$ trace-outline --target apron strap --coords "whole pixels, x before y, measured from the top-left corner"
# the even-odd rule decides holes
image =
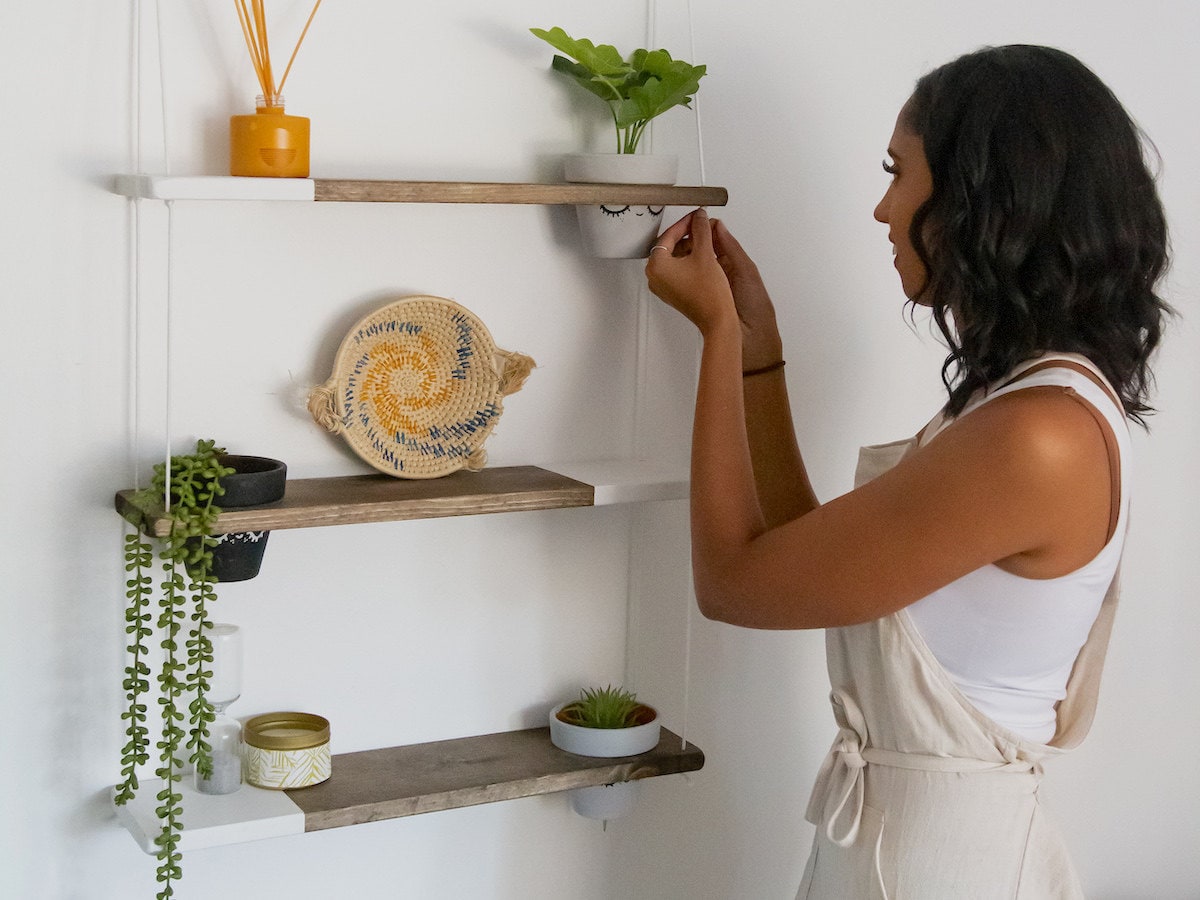
[[[1094,720],[1098,701],[1100,681],[1120,594],[1120,564],[1102,603],[1100,611],[1076,660],[1067,684],[1066,695],[1057,706],[1057,732],[1048,745],[1064,750],[1072,749],[1080,744],[1086,736]]]

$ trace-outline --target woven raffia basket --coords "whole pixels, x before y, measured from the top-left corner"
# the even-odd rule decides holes
[[[333,433],[341,434],[361,458],[380,471],[400,478],[436,478],[463,468],[476,472],[487,464],[483,445],[503,410],[502,398],[520,389],[535,364],[529,356],[497,349],[487,328],[473,313],[452,300],[429,296],[409,296],[389,304],[368,315],[351,329],[338,350],[331,379],[310,392],[307,406],[315,421]]]

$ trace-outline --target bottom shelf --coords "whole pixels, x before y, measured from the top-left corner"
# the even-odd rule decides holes
[[[179,787],[183,797],[183,828],[180,848],[184,851],[327,829],[566,790],[699,770],[704,765],[704,753],[663,727],[658,746],[643,755],[610,759],[584,757],[562,751],[550,743],[548,727],[335,755],[332,762],[332,777],[325,783],[308,788],[279,791],[264,790],[245,785],[233,795],[215,796],[195,793],[186,777]],[[147,853],[157,852],[153,842],[161,827],[155,813],[158,780],[142,783],[136,799],[117,809],[118,818]]]

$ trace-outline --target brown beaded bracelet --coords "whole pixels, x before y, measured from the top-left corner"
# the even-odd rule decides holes
[[[780,360],[776,362],[759,368],[743,371],[743,378],[764,374],[781,369],[785,366],[786,360]]]

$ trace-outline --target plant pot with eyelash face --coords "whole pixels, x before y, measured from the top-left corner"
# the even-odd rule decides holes
[[[646,258],[662,228],[663,206],[612,205],[576,206],[584,249],[591,255],[600,258]],[[669,155],[609,153],[605,154],[574,154],[565,158],[565,180],[574,183],[644,184],[675,184],[679,158]]]

